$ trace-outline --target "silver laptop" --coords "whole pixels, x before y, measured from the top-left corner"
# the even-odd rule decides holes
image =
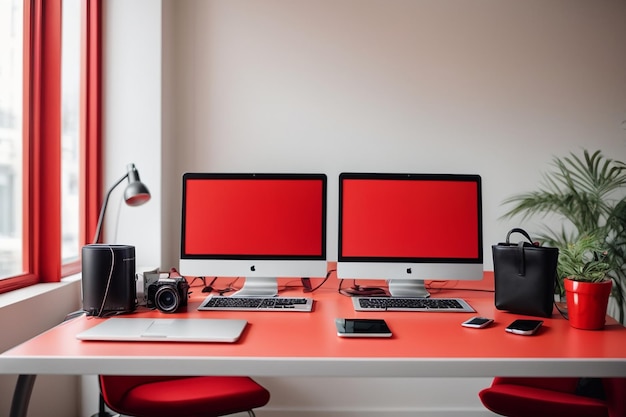
[[[238,340],[247,324],[247,320],[227,319],[178,319],[156,318],[110,318],[105,321],[76,335],[77,339],[82,340],[111,341],[142,341],[153,342],[157,341],[172,342],[223,342],[232,343]]]

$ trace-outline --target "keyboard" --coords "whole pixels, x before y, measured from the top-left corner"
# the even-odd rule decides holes
[[[465,300],[458,298],[418,298],[396,297],[351,297],[355,311],[400,311],[423,312],[476,312]]]
[[[251,297],[225,296],[209,295],[201,304],[197,310],[210,311],[278,311],[301,312],[311,312],[313,304],[313,299],[309,297]]]

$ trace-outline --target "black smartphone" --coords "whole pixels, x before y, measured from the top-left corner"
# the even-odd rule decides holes
[[[392,333],[384,319],[358,319],[336,318],[335,322],[337,330],[337,335],[341,337],[391,337]]]
[[[542,320],[537,320],[519,319],[514,321],[505,328],[507,332],[520,335],[531,335],[537,332],[538,329],[542,326],[543,322]]]
[[[460,324],[465,327],[476,328],[483,328],[489,326],[494,320],[490,318],[480,317],[473,317],[469,319]]]

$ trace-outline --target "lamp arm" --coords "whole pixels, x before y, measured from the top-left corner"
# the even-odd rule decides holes
[[[108,191],[103,202],[99,216],[95,235],[92,243],[98,243],[99,239],[100,239],[101,229],[105,213],[109,198],[113,190],[124,180],[128,177],[128,173],[127,173],[119,179]]]

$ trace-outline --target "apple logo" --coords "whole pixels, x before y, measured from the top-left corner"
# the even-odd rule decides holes
[[[250,268],[250,270],[254,272],[256,270],[255,265],[252,265]]]
[[[412,272],[412,270],[410,267],[406,269],[406,273],[409,274],[413,273]]]

